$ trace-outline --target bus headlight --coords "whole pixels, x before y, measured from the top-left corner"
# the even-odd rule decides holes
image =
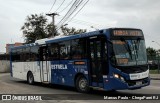
[[[117,74],[114,74],[115,79],[116,78],[120,78],[121,77]]]
[[[125,82],[125,81],[124,77],[123,77],[118,74],[114,74],[114,77],[121,80],[121,81]]]

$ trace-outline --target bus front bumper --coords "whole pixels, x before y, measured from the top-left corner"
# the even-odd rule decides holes
[[[129,80],[123,81],[119,79],[115,78],[110,78],[110,80],[108,80],[108,83],[104,83],[104,89],[107,90],[118,90],[131,89],[129,90],[139,89],[146,86],[150,85],[150,78],[148,77],[146,78],[145,78],[137,80]]]

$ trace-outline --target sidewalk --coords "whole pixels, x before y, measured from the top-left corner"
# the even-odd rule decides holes
[[[150,78],[154,80],[160,80],[160,74],[150,74]]]

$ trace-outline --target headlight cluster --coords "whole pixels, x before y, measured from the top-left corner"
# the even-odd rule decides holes
[[[123,81],[124,83],[125,81],[124,77],[123,77],[118,74],[113,74],[114,77],[119,79]]]

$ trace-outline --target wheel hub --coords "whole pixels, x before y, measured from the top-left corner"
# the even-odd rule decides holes
[[[80,79],[79,86],[81,89],[85,89],[87,85],[87,81],[84,79],[82,79],[81,81]]]

